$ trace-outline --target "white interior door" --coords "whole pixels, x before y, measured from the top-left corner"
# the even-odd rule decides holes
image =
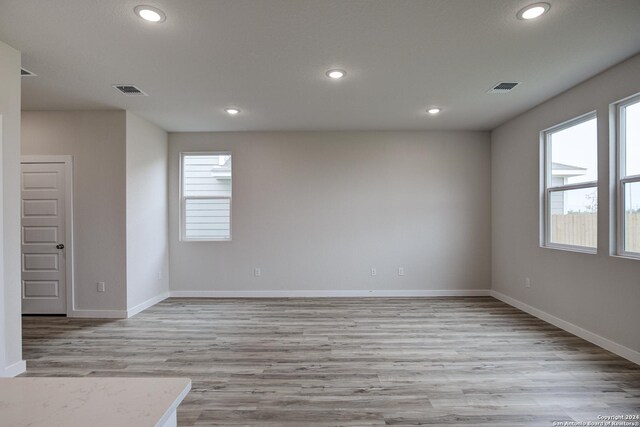
[[[22,314],[66,314],[66,301],[65,214],[65,163],[22,163],[21,184],[22,204],[21,208],[22,236]]]

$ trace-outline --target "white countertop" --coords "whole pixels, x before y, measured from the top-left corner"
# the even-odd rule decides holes
[[[97,427],[140,427],[161,425],[171,416],[191,388],[191,380],[186,378],[34,378],[0,378],[0,425],[15,427],[82,427],[90,426]]]

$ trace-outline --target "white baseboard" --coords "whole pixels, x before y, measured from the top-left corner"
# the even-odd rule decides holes
[[[180,298],[301,298],[342,297],[435,297],[458,296],[490,296],[490,290],[483,289],[481,290],[347,290],[343,291],[331,290],[311,290],[307,291],[301,290],[282,290],[260,291],[215,291],[211,290],[205,291],[171,291],[169,296]]]
[[[85,318],[108,319],[127,319],[127,310],[76,310],[78,309],[72,311],[66,316],[74,318]]]
[[[0,377],[7,378],[14,377],[23,373],[26,371],[26,363],[25,359],[20,361],[6,367],[0,371]]]
[[[152,306],[160,302],[169,297],[169,292],[167,292],[149,299],[127,310],[127,317],[131,317]]]
[[[630,361],[640,365],[640,352],[634,350],[617,343],[578,326],[545,312],[501,293],[493,290],[492,289],[491,296],[510,305],[568,332],[622,357]]]

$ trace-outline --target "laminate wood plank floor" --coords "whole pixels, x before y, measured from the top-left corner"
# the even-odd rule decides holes
[[[23,317],[24,353],[28,368],[26,376],[191,377],[194,387],[178,410],[179,426],[245,425],[250,426],[371,426],[394,425],[465,426],[552,426],[553,421],[597,421],[598,415],[640,414],[640,367],[613,354],[490,297],[461,298],[174,299],[168,299],[128,320],[93,320],[52,317]]]

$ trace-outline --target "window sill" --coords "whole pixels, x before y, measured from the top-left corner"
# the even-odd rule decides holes
[[[180,239],[181,244],[182,243],[196,243],[201,242],[205,243],[210,242],[230,242],[233,240],[231,239]]]
[[[611,257],[622,259],[635,260],[640,260],[640,253],[613,253],[615,254],[610,254]]]
[[[545,245],[541,245],[540,247],[546,249],[560,250],[563,251],[581,253],[595,255],[597,254],[597,248],[592,248],[577,246],[566,245],[552,244]]]

